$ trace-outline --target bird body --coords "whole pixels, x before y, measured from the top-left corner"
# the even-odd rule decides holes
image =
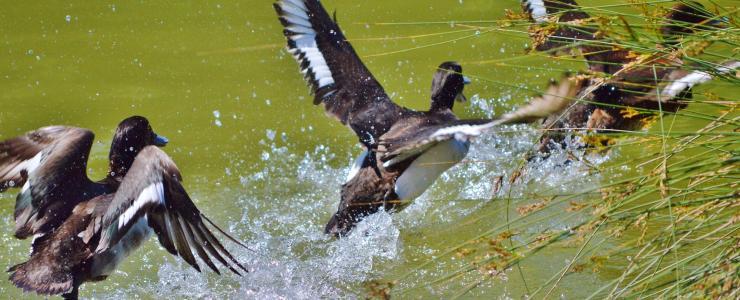
[[[672,7],[664,18],[665,22],[660,31],[665,43],[656,45],[657,53],[640,55],[629,50],[613,46],[607,37],[597,35],[597,30],[584,24],[591,17],[581,9],[574,0],[548,1],[537,1],[523,0],[522,5],[533,23],[533,32],[540,32],[537,26],[549,26],[552,19],[582,22],[577,27],[570,24],[551,24],[557,28],[545,37],[537,37],[535,50],[548,51],[555,55],[562,48],[578,48],[583,54],[591,73],[603,73],[607,76],[597,76],[579,83],[576,94],[579,101],[566,110],[548,117],[542,125],[549,130],[544,134],[540,144],[540,152],[549,152],[553,142],[562,143],[568,129],[585,129],[599,131],[630,131],[642,129],[653,114],[665,112],[673,113],[686,108],[692,95],[691,88],[718,76],[724,76],[739,67],[736,61],[721,62],[709,70],[694,70],[681,59],[683,52],[676,48],[679,41],[698,31],[718,30],[723,27],[722,20],[709,12],[698,2],[684,1]],[[638,113],[624,113],[627,108]]]
[[[30,260],[9,268],[10,279],[17,287],[44,295],[64,294],[64,298],[77,298],[79,286],[85,282],[104,280],[115,270],[122,260],[135,250],[155,232],[164,248],[174,255],[180,256],[199,271],[192,249],[213,271],[218,272],[210,257],[216,258],[223,265],[239,275],[234,266],[245,270],[221,244],[204,224],[204,219],[218,230],[223,232],[200,213],[181,185],[182,178],[175,164],[158,146],[164,146],[168,140],[155,134],[145,118],[136,116],[124,120],[119,124],[112,142],[108,175],[102,181],[92,182],[86,176],[86,164],[94,136],[91,131],[81,128],[58,126],[42,128],[19,137],[0,142],[0,186],[4,189],[22,186],[16,202],[16,237],[23,238],[33,236]]]

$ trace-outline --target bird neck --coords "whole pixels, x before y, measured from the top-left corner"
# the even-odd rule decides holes
[[[138,153],[134,147],[127,147],[121,143],[116,143],[114,142],[111,148],[109,155],[109,168],[108,177],[116,179],[122,179],[126,174],[131,167]]]
[[[430,109],[430,112],[437,112],[447,110],[452,110],[454,105],[454,101],[455,95],[447,95],[444,93],[440,95],[432,98]]]

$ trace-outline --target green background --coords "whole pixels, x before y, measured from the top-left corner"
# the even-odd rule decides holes
[[[83,285],[81,296],[103,298],[209,297],[264,298],[364,297],[369,280],[395,280],[410,271],[397,285],[402,297],[446,297],[483,275],[475,272],[441,283],[432,282],[464,264],[462,259],[449,259],[415,270],[421,263],[489,228],[503,224],[502,202],[491,198],[495,176],[509,174],[520,156],[533,146],[536,133],[527,126],[514,126],[506,132],[481,138],[474,146],[468,162],[449,171],[412,208],[395,215],[379,214],[361,226],[374,234],[353,236],[336,242],[320,233],[338,202],[340,186],[353,156],[360,152],[353,134],[314,106],[293,58],[283,50],[284,39],[270,1],[200,1],[193,3],[162,1],[41,1],[5,2],[0,17],[0,139],[6,139],[46,125],[60,124],[91,128],[97,135],[89,165],[91,179],[104,177],[110,138],[119,120],[132,115],[147,116],[158,133],[171,139],[166,149],[184,174],[185,186],[202,211],[252,247],[256,253],[229,246],[253,272],[245,276],[197,274],[178,258],[171,257],[152,239],[126,261],[108,281]],[[461,21],[504,19],[505,8],[520,12],[519,1],[448,0],[442,1],[326,1],[329,11],[336,10],[339,23],[365,62],[397,103],[416,109],[427,108],[432,74],[441,61],[458,60],[474,82],[465,89],[470,102],[455,107],[458,116],[475,118],[504,113],[523,103],[563,71],[583,69],[583,64],[524,54],[528,40],[522,26],[492,33],[455,25]],[[528,184],[514,187],[515,195],[556,190],[571,192],[596,185],[609,174],[592,175],[581,167],[546,163],[530,170]],[[12,238],[14,195],[12,191],[0,195],[0,269],[25,260],[29,243]],[[564,266],[577,248],[556,247],[521,266],[529,285],[541,283]],[[589,293],[602,282],[619,275],[619,264],[598,273],[571,276],[555,291],[572,299]],[[467,296],[520,297],[526,290],[517,272],[504,272]],[[736,97],[737,87],[709,83],[698,90]],[[29,296],[2,279],[0,294],[12,298]],[[535,230],[546,226],[567,227],[567,222],[544,220],[531,226]],[[637,147],[611,154],[609,159],[618,160],[642,150]],[[676,121],[675,130],[699,127],[695,119]],[[717,108],[699,105],[689,109],[716,114]],[[622,3],[615,1],[589,1],[589,5]],[[421,24],[378,24],[385,22],[425,22]],[[504,60],[515,67],[493,64]],[[723,5],[737,5],[731,1],[716,1]],[[613,9],[634,12],[629,6]]]

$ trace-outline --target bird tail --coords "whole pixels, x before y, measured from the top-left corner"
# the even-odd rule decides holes
[[[355,223],[351,219],[341,215],[339,211],[332,216],[332,217],[327,224],[325,228],[325,234],[330,234],[336,237],[343,236],[345,235],[354,227]]]
[[[9,280],[16,286],[27,292],[32,291],[44,295],[53,295],[67,293],[73,290],[74,286],[74,279],[69,270],[66,270],[63,265],[55,261],[44,261],[39,255],[32,255],[31,259],[23,263],[18,264],[12,267],[7,270],[10,274]]]

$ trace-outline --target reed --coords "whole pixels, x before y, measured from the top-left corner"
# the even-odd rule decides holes
[[[503,189],[491,202],[506,202],[505,207],[479,216],[472,222],[504,216],[502,220],[474,237],[452,246],[394,279],[387,287],[390,294],[402,296],[414,290],[445,287],[453,298],[469,295],[479,287],[505,276],[523,281],[529,298],[552,298],[569,292],[565,284],[572,278],[581,278],[585,275],[598,276],[607,284],[588,292],[590,298],[738,298],[740,291],[740,165],[740,118],[737,93],[740,89],[740,79],[737,73],[719,75],[715,72],[718,62],[740,56],[740,29],[736,20],[738,8],[709,1],[708,8],[728,20],[729,28],[719,31],[709,31],[694,35],[680,43],[678,52],[657,45],[660,41],[656,36],[666,9],[677,1],[631,1],[624,5],[585,6],[584,10],[595,17],[587,23],[561,25],[596,28],[608,38],[600,42],[584,41],[634,51],[637,55],[658,57],[678,55],[687,63],[687,68],[718,75],[709,85],[728,87],[735,90],[734,94],[720,96],[705,88],[697,88],[686,109],[674,114],[639,109],[635,112],[655,115],[645,131],[617,131],[605,134],[606,138],[616,140],[599,151],[612,151],[612,158],[603,164],[590,164],[585,156],[573,155],[572,160],[579,161],[589,168],[589,173],[603,176],[599,186],[566,194],[554,191],[525,197],[507,196],[506,190],[527,183],[527,168],[535,167],[523,157],[519,168],[505,175]],[[454,21],[458,29],[428,35],[442,37],[451,34],[464,34],[459,37],[386,53],[377,56],[462,41],[496,31],[526,37],[528,22],[520,15],[512,11],[505,20]],[[529,272],[541,272],[526,264],[544,253],[561,252],[567,249],[568,258],[562,266],[542,279],[533,279]],[[439,275],[432,281],[409,283],[416,274],[436,264],[453,261],[463,261],[455,271]],[[470,64],[490,64],[502,68],[539,68],[525,63],[529,58],[546,54],[532,52],[498,61],[464,62]],[[481,81],[516,89],[522,86],[487,79],[485,74],[470,74]],[[419,25],[418,22],[375,24],[387,26]],[[559,58],[566,60],[583,60],[580,56]],[[646,61],[637,65],[650,66]]]

